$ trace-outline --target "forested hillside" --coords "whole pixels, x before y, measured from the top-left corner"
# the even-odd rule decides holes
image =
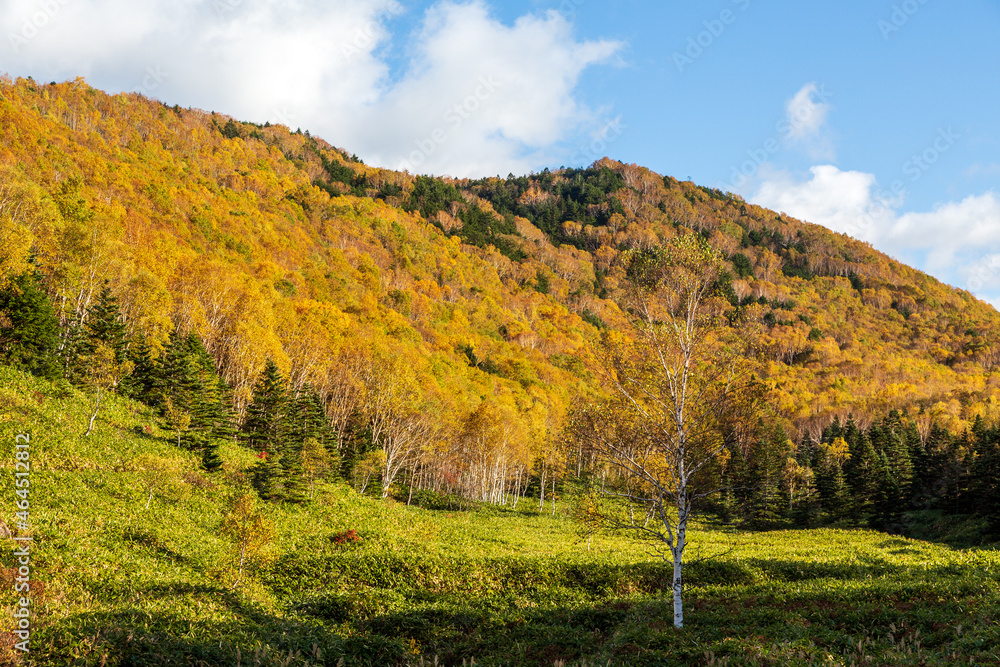
[[[316,471],[335,470],[361,490],[428,489],[501,504],[587,469],[592,461],[562,434],[571,406],[602,392],[593,345],[601,331],[629,331],[616,299],[625,274],[622,252],[657,245],[677,235],[699,234],[726,256],[727,270],[717,287],[732,308],[758,303],[765,329],[759,342],[776,429],[762,455],[731,465],[727,474],[768,481],[755,497],[723,501],[747,516],[768,519],[797,510],[803,520],[897,520],[891,503],[933,494],[927,502],[968,509],[996,491],[975,483],[996,438],[1000,318],[994,308],[843,235],[748,204],[736,196],[606,159],[585,168],[476,180],[432,178],[374,168],[307,132],[243,122],[215,113],[172,107],[132,94],[109,96],[78,81],[56,84],[0,80],[0,353],[9,365],[86,389],[94,399],[92,423],[101,428],[101,392],[117,392],[150,404],[181,447],[197,451],[208,471],[224,466],[216,443],[233,437],[259,454],[252,478],[262,497],[302,499]],[[876,473],[858,471],[865,447]],[[886,490],[890,477],[903,487]]]

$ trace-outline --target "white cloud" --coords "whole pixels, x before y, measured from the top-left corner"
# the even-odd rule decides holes
[[[786,118],[782,123],[786,141],[803,149],[815,160],[831,161],[835,159],[835,152],[832,141],[827,135],[825,124],[831,107],[829,99],[832,95],[824,86],[819,86],[815,83],[807,83],[786,104]]]
[[[167,102],[219,111],[245,120],[281,122],[308,130],[377,164],[396,168],[408,160],[414,171],[468,175],[528,171],[543,164],[559,142],[601,122],[574,94],[582,70],[611,58],[623,45],[610,41],[576,41],[569,22],[559,12],[523,16],[510,26],[493,19],[484,1],[442,2],[429,9],[414,39],[407,71],[394,82],[382,51],[392,40],[385,18],[404,10],[393,0],[53,0],[8,0],[0,9],[2,65],[14,75],[31,75],[40,80],[61,80],[83,75],[94,85],[111,90],[138,90]]]
[[[866,240],[871,240],[896,220],[892,207],[901,203],[898,199],[889,200],[877,194],[875,175],[856,171],[842,171],[831,164],[810,167],[811,178],[801,182],[787,172],[771,172],[762,170],[762,181],[750,200],[764,207],[785,212],[800,219],[821,224],[833,230]]]
[[[881,191],[873,174],[854,171],[843,171],[832,165],[812,166],[809,179],[798,179],[786,172],[770,172],[762,175],[762,180],[750,201],[870,242],[877,248],[894,256],[923,257],[921,268],[951,283],[981,294],[1000,290],[1000,198],[993,192],[968,197],[962,201],[943,203],[926,212],[901,212],[905,192],[893,196]]]
[[[929,253],[928,268],[947,267],[953,263],[956,255],[979,254],[989,250],[1000,250],[1000,201],[992,191],[978,196],[970,196],[960,202],[951,202],[938,205],[930,212],[911,212],[901,215],[886,236],[886,241],[896,247],[926,249]]]
[[[804,150],[814,160],[832,161],[835,157],[834,146],[824,131],[830,105],[828,101],[832,95],[825,86],[812,82],[804,85],[785,105],[785,113],[775,125],[776,134],[744,152],[738,163],[731,166],[729,182],[722,185],[723,189],[735,192],[748,192],[765,180],[765,176],[772,168],[772,161],[776,155],[786,149]]]
[[[388,91],[373,110],[380,121],[357,128],[357,133],[373,150],[379,162],[416,171],[429,171],[468,175],[524,173],[546,161],[541,153],[593,118],[589,110],[574,99],[573,90],[583,69],[611,57],[622,45],[610,41],[576,43],[569,23],[558,13],[522,16],[511,27],[494,20],[482,2],[465,4],[442,3],[428,12],[418,39],[418,47],[406,77]],[[383,137],[386,127],[394,125],[393,140],[387,143]]]
[[[827,99],[829,95],[824,89],[820,89],[816,83],[807,83],[786,103],[786,111],[789,125],[788,130],[788,135],[791,139],[800,140],[817,133],[825,124],[830,107]]]

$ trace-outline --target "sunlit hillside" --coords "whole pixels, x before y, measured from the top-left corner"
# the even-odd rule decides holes
[[[330,402],[343,385],[344,363],[358,356],[403,359],[419,401],[456,428],[485,399],[525,434],[514,442],[537,442],[558,429],[571,395],[590,391],[593,368],[587,341],[601,328],[626,326],[613,300],[624,271],[619,254],[693,229],[726,253],[731,265],[728,298],[735,304],[756,300],[766,309],[765,349],[777,408],[791,436],[815,436],[836,415],[853,414],[862,426],[895,407],[925,414],[954,430],[995,411],[998,315],[991,307],[842,235],[746,203],[737,197],[605,159],[588,168],[477,181],[433,179],[368,167],[323,140],[276,126],[258,126],[219,115],[169,106],[134,95],[109,96],[78,81],[54,85],[8,80],[0,84],[0,209],[3,228],[3,280],[19,275],[32,255],[64,320],[83,320],[105,282],[119,299],[128,335],[162,351],[172,330],[198,334],[231,389],[240,414],[267,359],[273,359],[296,390],[310,383]]]

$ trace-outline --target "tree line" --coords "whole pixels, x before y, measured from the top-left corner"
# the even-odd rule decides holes
[[[987,426],[980,414],[975,417],[971,427],[955,433],[934,422],[920,409],[916,415],[925,426],[893,409],[866,429],[859,427],[853,417],[830,423],[816,442],[790,443],[781,427],[772,427],[750,457],[735,451],[723,474],[726,490],[712,508],[721,515],[757,528],[791,525],[807,527],[823,525],[863,526],[891,532],[905,531],[905,512],[916,510],[938,510],[947,515],[976,516],[984,518],[990,536],[1000,535],[1000,488],[1000,426]]]
[[[9,281],[0,291],[0,353],[4,362],[50,380],[62,380],[89,392],[97,416],[104,393],[111,390],[154,407],[177,446],[199,453],[206,471],[220,469],[219,442],[236,441],[254,451],[258,459],[249,476],[263,499],[300,501],[313,495],[317,479],[341,477],[363,492],[374,490],[386,497],[393,483],[405,479],[405,498],[421,489],[504,505],[528,494],[550,501],[567,478],[591,479],[602,475],[604,485],[629,482],[601,469],[597,455],[584,446],[551,438],[533,452],[517,451],[532,434],[514,416],[511,407],[485,402],[459,423],[445,424],[439,415],[428,414],[401,369],[390,364],[356,364],[350,373],[354,396],[337,410],[336,401],[308,385],[294,392],[274,362],[269,360],[257,381],[244,416],[237,416],[230,390],[198,336],[174,331],[158,356],[143,339],[129,340],[113,290],[105,284],[83,319],[61,322],[36,270],[28,271]],[[983,516],[994,533],[1000,533],[998,481],[1000,477],[1000,428],[976,416],[972,427],[955,433],[918,412],[920,424],[895,409],[866,428],[835,418],[816,439],[793,443],[776,419],[762,426],[755,447],[730,451],[717,466],[717,487],[724,490],[705,504],[704,510],[749,527],[852,525],[902,532],[907,510],[936,509],[948,514]]]
[[[362,346],[346,349],[332,372],[337,377],[323,393],[307,382],[296,390],[272,359],[267,361],[241,414],[231,390],[199,336],[174,329],[160,350],[153,349],[145,339],[128,337],[116,295],[107,283],[80,317],[62,316],[46,292],[42,273],[33,269],[8,281],[0,290],[0,362],[50,380],[75,386],[90,395],[93,410],[85,435],[89,435],[110,391],[153,407],[172,444],[200,454],[202,467],[211,473],[223,467],[219,444],[232,441],[253,451],[257,460],[247,476],[259,495],[266,500],[299,502],[313,497],[317,480],[343,478],[362,493],[373,492],[387,498],[395,485],[403,488],[408,503],[417,490],[500,504],[516,504],[536,479],[535,490],[545,497],[537,482],[552,485],[549,498],[566,469],[564,457],[546,433],[555,430],[557,417],[537,406],[522,411],[517,405],[500,400],[485,400],[463,417],[457,418],[421,391],[420,381],[405,360],[376,355]]]

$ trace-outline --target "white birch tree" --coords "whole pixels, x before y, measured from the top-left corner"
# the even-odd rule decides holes
[[[674,627],[683,627],[682,572],[689,522],[696,502],[717,491],[719,458],[727,449],[749,443],[763,394],[746,352],[752,326],[735,326],[723,316],[727,303],[715,294],[722,269],[722,256],[695,234],[671,239],[665,246],[627,253],[628,270],[621,304],[634,326],[630,335],[610,332],[603,336],[603,359],[611,399],[578,411],[574,426],[575,434],[589,443],[598,455],[618,469],[629,482],[617,495],[652,508],[657,521],[641,526],[625,520],[617,523],[652,535],[664,544],[673,564]]]

